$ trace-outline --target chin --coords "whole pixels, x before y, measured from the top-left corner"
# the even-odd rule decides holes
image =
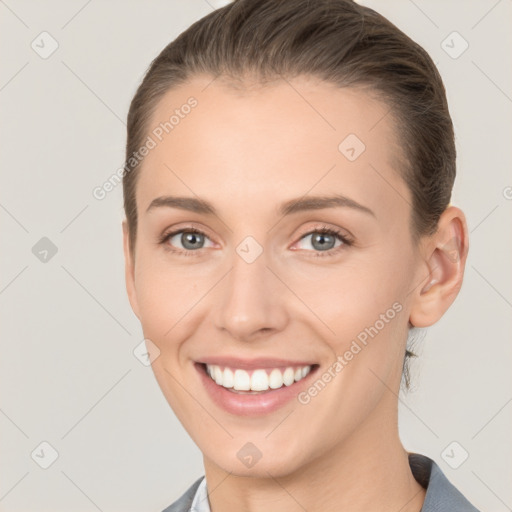
[[[267,479],[271,477],[281,478],[294,473],[299,470],[304,465],[308,463],[307,454],[302,450],[293,454],[282,453],[278,446],[270,446],[267,441],[267,447],[257,448],[255,444],[248,442],[241,443],[231,440],[229,446],[223,447],[222,452],[207,450],[207,452],[203,452],[205,459],[205,465],[209,463],[214,465],[233,476],[246,477],[263,478]]]

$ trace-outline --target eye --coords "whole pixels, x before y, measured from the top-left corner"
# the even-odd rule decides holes
[[[199,254],[199,250],[208,247],[214,247],[213,243],[205,233],[198,229],[193,227],[188,227],[164,233],[158,241],[165,249],[175,253],[187,256]],[[309,245],[313,248],[313,252],[312,256],[328,256],[336,254],[345,247],[352,245],[352,241],[338,229],[322,226],[307,233],[300,238],[299,243],[310,238]],[[298,247],[301,249],[311,252],[310,247]],[[210,245],[204,245],[209,241]]]
[[[353,243],[339,230],[325,226],[313,230],[302,236],[299,242],[310,239],[309,243],[305,244],[311,246],[316,253],[314,256],[328,256],[336,254],[343,249],[343,246],[349,246]],[[309,250],[309,247],[298,247],[301,249]],[[318,254],[320,253],[326,253],[324,254]]]
[[[207,235],[198,229],[194,228],[184,228],[179,230],[175,230],[164,234],[159,241],[159,243],[164,245],[168,250],[179,253],[189,254],[205,247],[205,241],[209,239]],[[178,247],[180,243],[182,247]],[[213,246],[213,242],[210,246]]]

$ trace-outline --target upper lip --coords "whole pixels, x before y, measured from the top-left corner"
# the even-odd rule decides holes
[[[209,365],[224,366],[243,369],[250,369],[284,367],[294,367],[311,366],[316,364],[310,361],[295,361],[278,358],[269,358],[263,357],[248,359],[226,356],[213,356],[203,358],[197,362]]]

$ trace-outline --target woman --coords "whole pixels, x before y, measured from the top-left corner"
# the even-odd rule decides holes
[[[132,308],[141,322],[155,376],[172,409],[203,454],[205,472],[168,511],[300,511],[476,511],[429,457],[406,452],[398,436],[397,398],[402,378],[407,377],[409,329],[433,325],[449,307],[461,288],[468,245],[467,225],[463,212],[449,203],[455,175],[454,135],[442,80],[426,52],[382,16],[349,0],[238,0],[196,22],[161,52],[151,65],[132,102],[129,113],[126,164],[123,182],[126,220],[123,224],[127,289]]]

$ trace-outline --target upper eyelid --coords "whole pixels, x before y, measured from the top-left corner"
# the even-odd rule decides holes
[[[333,232],[328,234],[334,237],[342,242],[342,245],[349,246],[353,245],[353,238],[350,236],[343,233],[336,229],[329,228],[325,231]],[[295,245],[306,237],[311,235],[317,232],[322,232],[322,228],[316,228],[306,231],[305,233],[301,234],[297,241],[292,244]],[[336,247],[338,248],[333,248],[326,251],[306,251],[309,252],[316,252],[320,254],[322,252],[328,253],[340,248],[341,246]]]
[[[188,224],[188,225],[181,227],[180,226],[176,227],[170,227],[163,230],[159,236],[160,239],[166,238],[170,236],[174,236],[180,233],[185,232],[197,231],[211,239],[213,238],[208,234],[208,229],[201,226],[197,226],[193,224]]]
[[[328,231],[332,232],[332,235],[341,240],[345,243],[349,244],[353,244],[355,239],[353,235],[347,230],[343,228],[330,226],[325,223],[321,223],[321,225],[316,226],[306,230],[299,235],[298,241],[305,237],[317,232],[322,232],[322,230]]]
[[[337,235],[343,236],[347,238],[352,238],[351,233],[347,230],[343,228],[329,226],[324,223],[320,226],[315,226],[307,229],[302,232],[297,236],[303,237],[310,234],[320,231],[323,229],[328,230],[335,232],[341,232]],[[160,237],[166,237],[172,234],[173,236],[179,233],[184,232],[197,230],[202,234],[212,239],[212,238],[208,233],[206,228],[198,227],[194,225],[190,225],[182,227],[165,229]]]

